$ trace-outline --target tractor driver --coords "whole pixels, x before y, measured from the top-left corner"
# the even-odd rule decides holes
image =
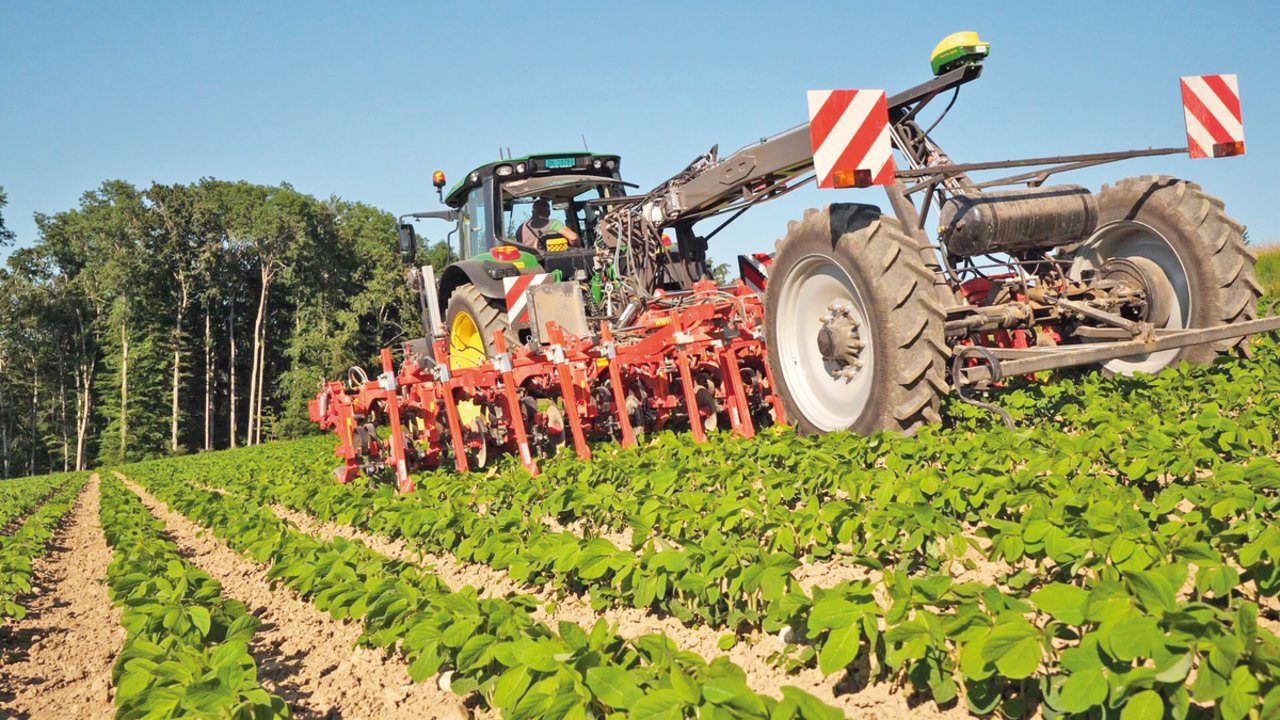
[[[517,234],[517,242],[541,250],[546,250],[546,240],[555,237],[563,237],[570,246],[578,246],[579,235],[563,223],[550,217],[551,205],[547,199],[539,198],[533,203],[532,216],[529,220],[521,224]]]

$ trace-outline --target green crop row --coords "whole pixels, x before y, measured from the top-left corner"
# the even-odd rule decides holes
[[[265,504],[279,502],[327,520],[335,520],[394,537],[404,537],[423,549],[451,553],[461,559],[507,571],[515,580],[533,585],[549,584],[567,591],[591,590],[595,606],[622,605],[661,610],[688,622],[696,620],[718,626],[759,625],[764,608],[792,588],[791,573],[800,562],[788,554],[762,549],[757,541],[739,536],[715,536],[698,545],[648,548],[637,553],[604,539],[553,531],[514,508],[494,514],[475,511],[465,503],[434,502],[426,495],[396,496],[386,487],[367,491],[334,485],[326,471],[299,472],[291,468],[297,461],[307,462],[299,446],[282,445],[270,450],[236,457],[206,456],[191,460],[176,472],[187,478],[194,473],[209,478],[207,482]]]
[[[163,533],[164,527],[121,482],[109,475],[102,480],[100,517],[107,542],[115,550],[106,575],[112,601],[123,609],[121,623],[128,633],[112,672],[117,718],[211,717],[262,720],[291,716],[282,698],[268,693],[258,682],[256,665],[247,648],[260,623],[240,602],[223,597],[220,584],[201,570],[187,563]]]
[[[799,662],[815,662],[825,674],[839,672],[864,653],[876,668],[901,672],[941,704],[958,696],[957,677],[971,710],[984,714],[1004,702],[1004,713],[1019,715],[1028,702],[1043,701],[1047,714],[1080,712],[1105,703],[1109,707],[1167,705],[1175,717],[1186,717],[1191,702],[1220,704],[1223,714],[1233,718],[1275,687],[1277,638],[1257,628],[1258,601],[1273,598],[1279,588],[1280,530],[1251,511],[1273,517],[1280,467],[1265,458],[1203,479],[1197,484],[1172,484],[1151,499],[1108,476],[1059,483],[1057,495],[1027,498],[1022,521],[1006,529],[1007,541],[991,554],[1014,561],[1038,557],[1040,573],[1025,569],[1012,573],[1003,586],[957,582],[944,572],[888,572],[883,583],[890,605],[877,604],[872,582],[852,582],[814,591],[811,598],[787,582],[787,574],[755,572],[764,629],[794,628]],[[303,483],[290,490],[287,472],[255,488],[240,475],[246,463],[234,462],[218,479],[265,502],[282,499],[301,508],[329,497],[330,508],[367,528],[417,538],[424,512],[412,500]],[[616,576],[594,571],[603,556],[591,552],[597,539],[564,546],[552,559],[575,571],[584,583],[613,582]],[[659,568],[693,596],[700,568],[686,567],[679,551],[632,561],[633,576],[646,568]],[[471,542],[476,526],[458,525],[458,546],[481,552],[486,544]],[[1140,631],[1143,639],[1114,648],[1113,634]],[[1185,500],[1194,506],[1175,518],[1168,512]],[[518,558],[505,565],[514,575],[529,562]],[[1200,667],[1194,676],[1168,663]],[[1181,591],[1193,566],[1196,574],[1189,591]],[[1079,690],[1084,677],[1096,677],[1100,682]],[[280,451],[280,461],[287,464],[293,455]],[[1231,562],[1221,551],[1231,546]]]
[[[35,559],[44,555],[50,539],[63,518],[73,505],[79,492],[87,480],[87,473],[77,473],[63,479],[60,490],[43,502],[12,535],[0,536],[0,619],[11,617],[20,619],[26,615],[26,609],[16,601],[18,596],[31,591],[31,576]],[[47,483],[41,491],[38,486],[33,492],[39,493],[36,500],[48,493]]]
[[[561,623],[555,631],[529,617],[537,602],[526,596],[481,599],[473,587],[450,592],[436,576],[420,568],[375,553],[362,544],[339,539],[323,542],[299,532],[254,501],[235,494],[212,493],[196,485],[216,484],[216,472],[233,472],[236,466],[183,459],[145,463],[127,469],[131,476],[168,504],[216,534],[236,550],[270,566],[269,574],[336,618],[350,617],[363,623],[362,643],[403,653],[415,682],[443,671],[452,671],[451,688],[460,694],[478,693],[493,707],[507,711],[511,717],[589,717],[622,713],[637,717],[679,717],[689,711],[710,718],[832,718],[840,714],[795,688],[784,688],[782,701],[756,694],[747,687],[743,670],[722,656],[709,663],[696,655],[681,651],[664,635],[648,635],[629,640],[620,639],[600,620],[589,632],[572,623]]]
[[[419,478],[419,492],[433,504],[465,502],[471,510],[495,514],[514,507],[529,517],[581,523],[587,532],[631,529],[637,547],[658,537],[688,544],[720,532],[754,537],[771,550],[820,559],[837,555],[874,556],[882,562],[930,562],[928,555],[896,543],[884,532],[901,526],[902,514],[918,512],[900,499],[915,487],[930,495],[928,517],[916,519],[920,537],[949,538],[1004,507],[987,493],[972,495],[966,475],[983,474],[1005,477],[1024,470],[1027,457],[1053,458],[1054,472],[1070,475],[1124,471],[1149,477],[1164,471],[1189,482],[1220,464],[1275,453],[1280,445],[1271,427],[1280,411],[1280,358],[1273,343],[1257,347],[1257,362],[1186,369],[1137,382],[1148,399],[1136,403],[1127,381],[1102,379],[1095,375],[1032,384],[999,396],[1029,430],[1012,435],[972,431],[981,419],[959,403],[951,413],[960,423],[913,438],[830,436],[806,440],[786,435],[743,441],[720,437],[702,447],[668,435],[641,449],[597,448],[594,461],[585,465],[562,458],[544,464],[544,473],[535,479],[508,465],[493,474],[432,473]],[[1212,407],[1195,407],[1209,397],[1220,405],[1216,419]],[[947,493],[932,492],[949,479]],[[996,452],[996,461],[973,462]],[[985,492],[992,481],[981,480]]]
[[[60,473],[51,475],[17,478],[0,481],[0,531],[52,496],[69,482],[78,477],[84,477],[84,473]]]
[[[833,435],[811,440],[782,436],[717,448],[664,440],[657,447],[625,452],[635,477],[591,486],[601,464],[560,463],[598,496],[612,494],[635,503],[632,487],[646,485],[648,467],[676,468],[667,506],[657,503],[656,518],[680,503],[678,482],[697,484],[724,465],[780,467],[795,488],[835,487],[830,496],[840,512],[821,516],[839,542],[863,541],[842,549],[867,565],[890,567],[883,584],[892,602],[886,610],[875,604],[870,583],[847,583],[806,596],[792,586],[789,572],[731,555],[691,564],[702,549],[649,547],[631,558],[604,540],[542,531],[536,497],[554,478],[527,479],[524,500],[502,506],[495,491],[480,500],[462,484],[481,487],[493,478],[463,477],[451,492],[435,492],[429,477],[415,498],[392,498],[387,491],[334,486],[320,470],[313,443],[243,455],[219,481],[262,502],[277,502],[509,570],[517,578],[591,589],[600,601],[644,605],[647,581],[668,601],[650,605],[679,615],[683,604],[708,598],[729,607],[729,617],[756,618],[765,629],[798,628],[799,657],[833,673],[864,651],[885,669],[899,668],[942,703],[955,694],[955,678],[966,684],[966,701],[978,712],[993,698],[1015,705],[1039,696],[1050,710],[1073,710],[1085,699],[1111,707],[1150,707],[1154,698],[1185,716],[1187,701],[1218,702],[1227,716],[1272,691],[1274,635],[1249,632],[1247,615],[1277,595],[1276,465],[1258,456],[1275,453],[1279,393],[1275,345],[1262,343],[1252,361],[1185,369],[1153,378],[1104,380],[1094,375],[1054,385],[1031,385],[1004,398],[1028,428],[1014,432],[969,429],[978,421],[957,410],[956,429],[928,432],[916,439]],[[1048,610],[1034,601],[1051,587],[1129,608],[1122,619],[1148,628],[1153,617],[1166,644],[1153,643],[1140,659],[1126,648],[1095,674],[1108,682],[1076,696],[1081,680],[1066,681],[1097,669],[1058,652],[1073,634],[1083,647],[1109,638],[1108,614],[1099,610],[1068,630],[1051,626]],[[1207,641],[1240,633],[1242,651],[1197,672],[1148,678],[1124,669],[1159,665],[1157,654],[1182,645],[1183,612],[1195,614]],[[998,586],[955,582],[941,567],[968,549],[961,529],[982,540],[990,558],[1012,564]],[[1148,606],[1134,589],[1150,572],[1171,581],[1195,571],[1190,590],[1176,593],[1173,606]],[[1006,656],[1002,636],[1019,636],[1023,651],[991,669],[978,660]],[[720,537],[747,550],[760,539],[732,524]],[[1046,669],[1030,679],[1031,639],[1038,639]],[[707,582],[706,566],[744,580],[737,585]],[[1175,656],[1196,662],[1214,651],[1203,644]],[[1023,620],[997,634],[1012,612]],[[995,634],[994,650],[982,651],[988,634]],[[786,490],[760,480],[766,492]],[[866,530],[840,537],[849,526]]]
[[[789,438],[796,450],[787,457],[836,455],[816,479],[792,474],[793,486],[813,482],[836,485],[844,497],[822,503],[817,517],[862,565],[938,571],[976,546],[987,548],[989,560],[1035,561],[1049,582],[1109,564],[1139,570],[1159,562],[1184,561],[1187,553],[1210,554],[1218,565],[1235,561],[1238,550],[1275,518],[1275,462],[1242,460],[1274,446],[1274,435],[1258,420],[1280,416],[1280,386],[1270,400],[1225,414],[1209,407],[1194,421],[1161,421],[1159,413],[1146,414],[1123,433],[1075,433],[1039,428],[902,439],[889,436],[867,439],[842,434],[807,440]],[[720,626],[768,624],[765,609],[794,589],[793,572],[800,564],[788,553],[763,551],[754,532],[730,526],[678,547],[645,546],[638,554],[603,539],[551,531],[520,508],[479,511],[466,499],[428,492],[395,498],[388,491],[335,486],[324,472],[300,470],[315,459],[277,449],[251,456],[241,455],[233,472],[215,473],[216,482],[265,502],[279,502],[321,517],[412,540],[425,548],[509,571],[518,580],[573,590],[590,589],[600,603],[650,608]],[[1255,364],[1214,367],[1226,387],[1250,388],[1238,375]],[[738,445],[745,451],[787,440],[783,438]],[[1163,465],[1155,454],[1163,450],[1171,461]],[[742,464],[722,454],[723,465]]]

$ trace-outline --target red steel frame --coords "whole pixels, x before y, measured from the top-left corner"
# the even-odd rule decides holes
[[[773,422],[785,422],[765,356],[762,331],[764,310],[759,297],[740,282],[724,287],[702,280],[689,292],[657,297],[629,328],[618,329],[602,322],[598,337],[576,337],[550,321],[545,327],[546,346],[508,349],[503,332],[494,333],[495,357],[476,367],[450,370],[447,345],[443,338],[432,343],[433,367],[424,367],[409,353],[397,372],[390,349],[381,350],[382,375],[348,387],[339,381],[327,382],[309,406],[311,420],[338,435],[336,454],[344,463],[334,470],[337,482],[348,483],[363,471],[391,470],[399,493],[415,489],[410,471],[438,468],[448,448],[458,473],[472,469],[467,455],[490,449],[515,453],[529,473],[538,475],[536,438],[553,447],[565,431],[538,409],[526,419],[530,398],[549,400],[562,408],[576,455],[591,458],[590,439],[613,438],[625,447],[637,443],[637,430],[658,431],[673,423],[687,424],[698,443],[707,441],[704,422],[713,414],[726,416],[732,433],[748,439],[756,434],[755,418],[772,414]],[[488,409],[488,427],[463,427],[462,404]],[[383,443],[371,428],[380,422],[389,426],[390,437]],[[643,428],[636,428],[629,408],[637,407]]]

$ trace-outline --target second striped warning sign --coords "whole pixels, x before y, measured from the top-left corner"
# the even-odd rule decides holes
[[[864,187],[893,184],[895,171],[889,127],[886,96],[884,90],[808,90],[811,143],[819,188]]]
[[[1188,142],[1188,151],[1191,158],[1226,157],[1244,154],[1244,136],[1237,76],[1232,74],[1181,77],[1181,86]]]
[[[541,285],[553,280],[553,273],[540,273],[505,277],[503,278],[504,290],[509,322],[514,325],[529,322],[528,291],[532,286]]]

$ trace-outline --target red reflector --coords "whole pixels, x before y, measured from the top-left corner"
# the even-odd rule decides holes
[[[1216,158],[1237,156],[1245,154],[1244,141],[1235,141],[1233,142],[1217,143],[1213,145],[1213,156]]]
[[[520,259],[520,251],[515,247],[508,245],[504,245],[493,248],[490,252],[491,256],[494,260],[502,262],[513,262]]]

